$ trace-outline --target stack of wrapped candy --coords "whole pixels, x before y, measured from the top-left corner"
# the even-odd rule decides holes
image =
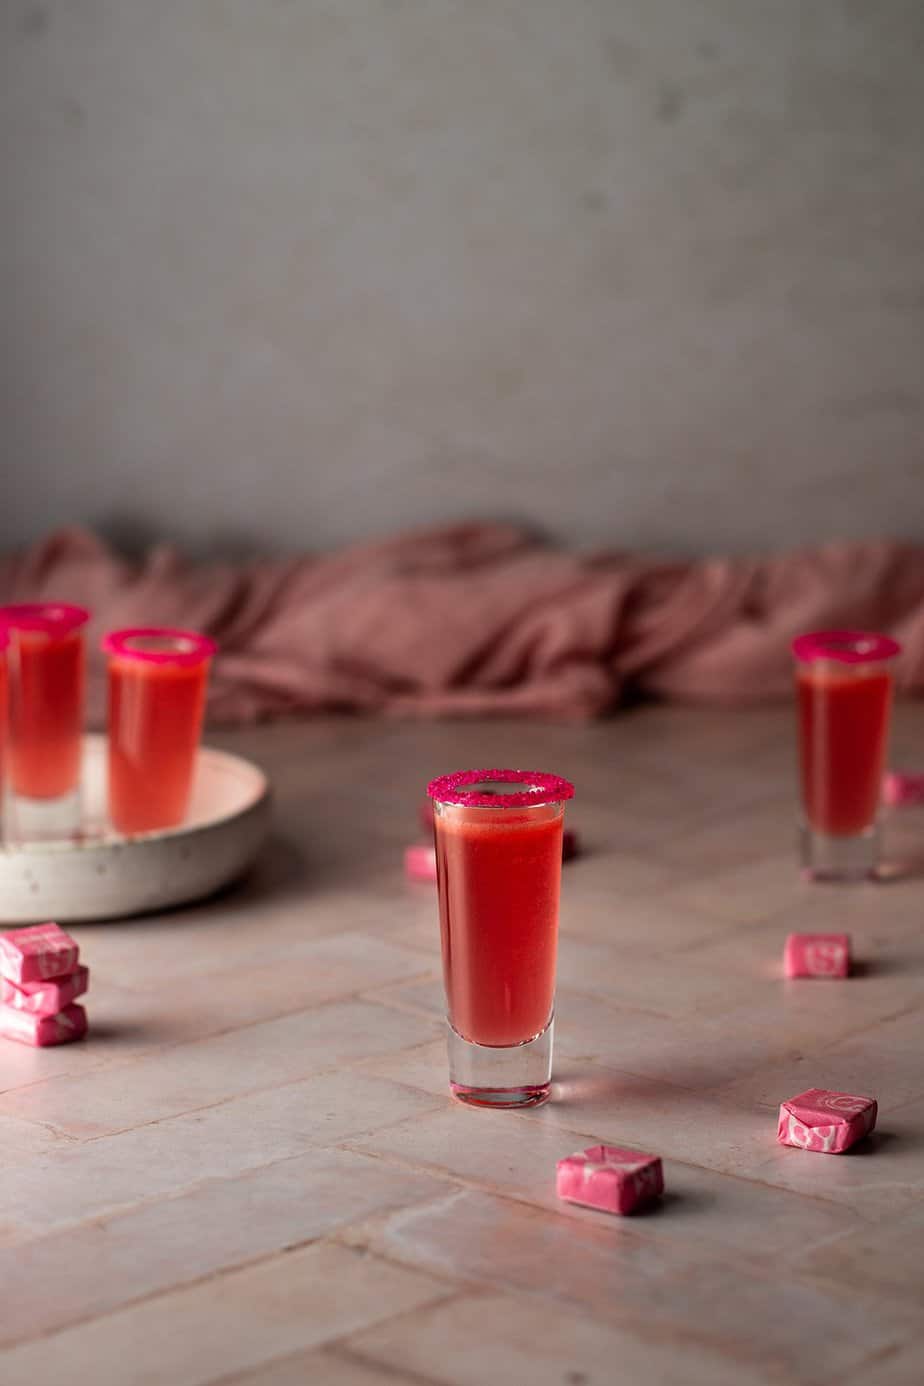
[[[54,922],[0,933],[0,1035],[29,1045],[43,1046],[59,1044],[83,1038],[87,1030],[87,1015],[83,1006],[74,1002],[88,990],[89,969],[79,964],[78,944]]]

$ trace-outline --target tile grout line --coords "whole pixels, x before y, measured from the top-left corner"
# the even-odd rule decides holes
[[[310,1143],[300,1151],[245,1168],[234,1173],[210,1175],[136,1201],[111,1205],[80,1219],[56,1223],[35,1234],[27,1230],[25,1235],[14,1235],[10,1241],[0,1244],[0,1253],[6,1248],[33,1246],[77,1230],[118,1220],[143,1209],[174,1202],[215,1185],[235,1182],[274,1168],[315,1155],[346,1153],[371,1159],[378,1158],[369,1152],[334,1143],[320,1144]],[[410,1118],[403,1117],[374,1129],[384,1131]],[[430,1116],[443,1109],[439,1105],[420,1113],[420,1116]]]
[[[94,1076],[121,1071],[137,1064],[223,1038],[230,1034],[244,1033],[261,1025],[269,1025],[294,1016],[353,1001],[374,1005],[382,1004],[367,994],[370,989],[364,987],[345,993],[340,993],[266,1017],[157,1046],[112,1064],[103,1063],[91,1069],[57,1073],[31,1082],[0,1089],[0,1101],[9,1094],[23,1092],[54,1083],[88,1079]],[[408,984],[420,980],[425,974],[415,974],[403,980]],[[92,1037],[84,1043],[92,1046]]]
[[[103,1321],[174,1294],[182,1294],[228,1277],[272,1262],[313,1246],[337,1246],[359,1258],[367,1257],[403,1269],[410,1269],[405,1264],[344,1239],[350,1228],[346,1226],[333,1228],[322,1234],[297,1241],[218,1267],[182,1282],[172,1282],[162,1287],[125,1300],[114,1306],[68,1320],[35,1335],[0,1340],[0,1359],[4,1353],[30,1344],[39,1343],[76,1329]],[[387,1215],[397,1214],[434,1200],[426,1199],[401,1203],[381,1211]],[[455,1285],[453,1277],[445,1273],[434,1271],[425,1273],[442,1283]]]
[[[484,1299],[499,1295],[523,1304],[532,1304],[539,1295],[511,1286],[495,1286],[484,1284],[473,1290],[463,1290],[454,1298],[460,1301],[467,1299]],[[606,1329],[612,1329],[613,1325],[611,1319],[573,1307],[570,1301],[555,1301],[555,1305],[559,1312]],[[390,1366],[384,1359],[359,1351],[352,1346],[351,1338],[359,1335],[353,1334],[333,1344],[336,1352],[342,1351],[341,1343],[345,1343],[347,1356],[365,1365]],[[768,1386],[800,1386],[799,1382],[784,1368],[771,1368],[772,1376],[768,1377]],[[636,1331],[634,1321],[619,1323],[620,1330],[629,1334],[638,1344],[648,1345],[654,1340],[645,1333]],[[731,1356],[712,1344],[709,1348],[710,1355],[728,1364],[741,1359],[736,1356]],[[416,1310],[410,1310],[395,1318],[412,1317]],[[430,1386],[430,1378],[420,1378],[424,1386]],[[412,1382],[417,1380],[412,1370],[409,1375]],[[447,1303],[453,1302],[451,1296]]]
[[[530,1290],[504,1278],[492,1278],[489,1272],[487,1277],[471,1278],[465,1274],[456,1276],[460,1286],[472,1286],[471,1292],[460,1288],[460,1294],[492,1292],[526,1300],[544,1302],[548,1300],[580,1318],[593,1322],[610,1325],[613,1321],[596,1314],[582,1302],[555,1294],[547,1295],[538,1289]],[[450,1274],[435,1267],[431,1261],[411,1250],[402,1254],[376,1248],[373,1254],[389,1263],[435,1275]],[[859,1291],[845,1285],[820,1283],[809,1273],[796,1271],[794,1280],[807,1285],[818,1284],[836,1298],[867,1306],[868,1301]],[[730,1361],[742,1361],[740,1354],[728,1352],[714,1341],[684,1329],[674,1327],[667,1329],[667,1337],[680,1342],[691,1341]],[[535,1215],[567,1220],[567,1212],[523,1201],[505,1192],[491,1191],[489,1196],[501,1202],[528,1207]],[[644,1343],[650,1340],[645,1330],[649,1320],[642,1309],[632,1309],[625,1318],[617,1318],[618,1325]],[[745,1256],[737,1264],[742,1271],[755,1281],[768,1283],[773,1281],[774,1264],[761,1262]],[[773,1380],[798,1386],[802,1379],[793,1377],[785,1367],[775,1367]],[[880,1351],[885,1354],[903,1350],[913,1339],[903,1336],[900,1341]],[[442,1202],[454,1195],[428,1200],[420,1205],[410,1204],[404,1212]],[[629,1229],[629,1238],[638,1249],[650,1244]],[[662,1278],[676,1280],[679,1273],[673,1269]],[[756,1359],[744,1358],[750,1363]]]
[[[331,1341],[325,1348],[325,1352],[336,1360],[342,1360],[348,1365],[374,1367],[385,1375],[410,1386],[445,1386],[445,1382],[405,1367],[396,1367],[385,1360],[360,1351],[354,1347],[351,1340],[359,1335],[355,1332]],[[456,1293],[424,1306],[425,1310],[445,1308],[466,1298],[479,1297],[479,1292],[462,1289]],[[376,1326],[380,1328],[390,1323],[412,1318],[419,1310],[415,1308],[398,1314]]]
[[[469,1293],[479,1295],[498,1294],[533,1303],[543,1304],[550,1302],[562,1311],[582,1320],[612,1328],[614,1325],[633,1336],[639,1343],[650,1343],[652,1339],[647,1330],[650,1321],[643,1309],[630,1309],[625,1314],[603,1317],[586,1306],[583,1302],[556,1294],[547,1294],[539,1289],[527,1289],[505,1278],[493,1278],[489,1273],[486,1277],[472,1278],[467,1275],[457,1276],[460,1298]],[[754,1363],[755,1359],[728,1350],[714,1339],[706,1338],[690,1330],[660,1326],[656,1332],[657,1342],[668,1340],[681,1344],[693,1343],[725,1361]],[[402,1255],[376,1249],[374,1254],[390,1264],[435,1275],[445,1274],[428,1260],[410,1251]],[[772,1381],[779,1386],[799,1386],[799,1382],[782,1366],[774,1366]],[[766,1281],[770,1278],[754,1263],[744,1260],[741,1265],[753,1278]],[[535,1214],[565,1219],[566,1214],[527,1204]],[[671,1271],[662,1278],[676,1282],[679,1272]],[[503,1194],[493,1194],[501,1202],[517,1202]],[[647,1244],[633,1237],[633,1244],[640,1248]]]
[[[414,1174],[421,1174],[441,1179],[470,1191],[484,1194],[544,1212],[556,1214],[559,1210],[526,1195],[520,1195],[513,1189],[503,1189],[486,1181],[429,1162],[418,1162],[389,1151],[375,1151],[354,1145],[352,1136],[330,1148],[380,1160],[386,1165]],[[731,1179],[743,1184],[753,1184],[786,1198],[823,1205],[833,1211],[846,1212],[857,1218],[863,1230],[876,1226],[878,1219],[865,1217],[849,1204],[820,1194],[806,1193],[751,1176],[663,1154],[663,1161],[722,1179]],[[597,1134],[566,1127],[556,1127],[578,1139],[593,1142],[597,1140]],[[431,1112],[421,1113],[421,1119],[435,1115],[439,1108]],[[382,1131],[416,1118],[405,1118]]]
[[[0,1112],[0,1117],[6,1116],[45,1129],[55,1137],[70,1141],[74,1149],[84,1148],[105,1140],[158,1126],[166,1122],[196,1115],[265,1093],[275,1092],[321,1077],[333,1076],[346,1068],[374,1061],[381,1056],[374,1053],[319,1068],[280,1083],[265,1083],[197,1107],[180,1109],[135,1125],[81,1137],[65,1131],[49,1122],[12,1113]],[[433,1034],[429,1039],[417,1042],[410,1047],[411,1051],[423,1048],[437,1038],[439,1034]],[[399,1080],[387,1079],[397,1086],[416,1092],[425,1091]],[[397,1049],[388,1052],[396,1056],[404,1053],[405,1049]],[[54,1150],[42,1154],[55,1154]]]

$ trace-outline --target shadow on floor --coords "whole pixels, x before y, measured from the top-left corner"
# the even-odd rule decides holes
[[[603,1074],[590,1070],[584,1071],[579,1068],[570,1069],[556,1064],[552,1082],[552,1100],[559,1105],[576,1105],[613,1099],[662,1094],[665,1085],[657,1081],[626,1074]]]
[[[906,854],[894,859],[886,860],[879,868],[877,875],[877,884],[886,885],[924,878],[924,854]]]

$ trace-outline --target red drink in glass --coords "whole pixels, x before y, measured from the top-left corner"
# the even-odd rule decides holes
[[[182,823],[188,808],[197,751],[201,733],[210,660],[216,648],[215,643],[193,632],[159,628],[115,632],[106,637],[102,646],[108,654],[108,769],[110,822],[118,832],[128,835],[169,828]]]
[[[799,723],[799,740],[805,865],[812,876],[849,879],[874,873],[878,863],[878,813],[886,755],[893,683],[890,662],[900,652],[896,641],[868,632],[834,631],[804,635],[794,642]]]
[[[475,1105],[524,1106],[545,1100],[549,1090],[560,889],[564,803],[573,793],[573,786],[557,777],[516,771],[468,771],[432,782],[444,979],[448,1008],[451,1088],[456,1096]]]
[[[0,840],[2,840],[2,833],[4,810],[8,724],[8,668],[7,657],[8,635],[5,627],[0,624]]]
[[[7,769],[10,799],[19,832],[24,836],[57,836],[75,830],[79,821],[79,789],[85,696],[85,652],[84,629],[89,613],[82,608],[62,604],[42,603],[10,606],[0,609],[0,620],[8,631],[9,708],[8,719]]]
[[[80,631],[52,639],[32,631],[19,632],[16,642],[16,690],[10,758],[11,781],[15,792],[29,798],[52,799],[68,793],[76,787],[79,775],[84,697],[84,643]]]
[[[849,835],[866,830],[874,820],[878,809],[892,693],[891,675],[881,672],[860,678],[806,670],[798,673],[803,801],[808,822],[820,831],[833,835]]]
[[[555,806],[521,811],[447,807],[440,816],[436,839],[443,959],[450,1023],[461,1036],[480,1045],[503,1046],[531,1040],[545,1028],[552,1014],[555,980],[561,864],[562,812]]]

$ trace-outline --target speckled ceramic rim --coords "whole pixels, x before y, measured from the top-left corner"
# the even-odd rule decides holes
[[[147,663],[188,667],[195,666],[216,653],[218,646],[216,642],[196,632],[173,628],[131,628],[108,633],[100,644],[106,654],[120,658],[140,660]],[[160,642],[170,648],[140,648],[134,643],[140,641]]]
[[[807,662],[819,659],[832,660],[848,664],[864,664],[893,658],[901,652],[901,645],[892,638],[878,633],[856,630],[828,630],[803,634],[793,641],[792,652],[798,661]]]
[[[441,803],[478,808],[522,808],[569,800],[574,796],[574,785],[559,776],[542,772],[497,768],[460,771],[439,777],[429,783],[427,791],[429,797]],[[530,788],[507,794],[493,794],[477,793],[465,787],[487,782],[527,784]]]
[[[30,603],[9,605],[0,608],[0,627],[10,630],[25,630],[43,633],[51,637],[69,635],[83,626],[89,619],[90,611],[78,606],[60,603]]]

